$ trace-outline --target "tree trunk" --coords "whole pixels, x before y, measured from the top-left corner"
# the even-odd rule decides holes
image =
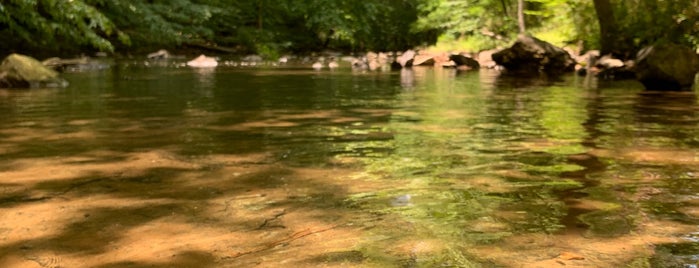
[[[260,0],[258,1],[257,12],[257,26],[258,30],[262,30],[263,26],[263,1],[265,0]]]
[[[596,11],[600,28],[600,49],[601,55],[605,55],[613,52],[617,52],[616,39],[617,32],[615,20],[613,14],[612,6],[609,0],[593,0],[595,9]]]
[[[506,4],[505,0],[500,0],[503,11],[503,15],[506,17],[509,17],[507,6],[507,2]]]
[[[518,20],[519,32],[521,33],[525,33],[526,31],[524,16],[524,0],[518,0],[518,8],[517,12]]]

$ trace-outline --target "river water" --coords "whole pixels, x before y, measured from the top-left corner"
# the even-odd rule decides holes
[[[699,131],[699,107],[695,92],[646,92],[634,81],[611,82],[576,76],[513,78],[488,70],[466,72],[417,67],[400,71],[359,72],[348,69],[314,71],[303,66],[222,67],[199,70],[170,65],[150,67],[138,62],[122,62],[108,69],[64,74],[71,84],[67,89],[0,90],[0,216],[0,263],[8,267],[197,267],[359,266],[373,267],[695,267],[699,259]]]

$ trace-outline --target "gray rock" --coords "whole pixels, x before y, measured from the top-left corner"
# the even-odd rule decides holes
[[[603,56],[597,60],[596,65],[597,67],[602,68],[608,69],[615,68],[619,68],[625,66],[624,62],[622,60],[614,58],[613,57],[609,55],[604,55],[606,56]]]
[[[590,67],[595,65],[598,58],[600,58],[600,51],[598,50],[590,50],[588,51],[582,55],[577,56],[575,59],[578,63],[586,65],[586,67]]]
[[[413,60],[412,65],[417,66],[421,65],[428,66],[432,66],[436,63],[435,56],[433,55],[427,54],[424,54],[420,55],[416,55]]]
[[[416,52],[412,50],[408,50],[396,58],[396,62],[400,64],[400,66],[405,67],[411,67],[413,64],[413,60],[416,54]]]
[[[492,55],[502,50],[503,49],[499,49],[495,49],[485,50],[481,51],[478,53],[476,58],[480,66],[490,69],[494,69],[497,65],[497,63],[492,59]]]
[[[478,69],[480,68],[480,64],[474,59],[461,54],[453,54],[449,56],[449,60],[454,62],[456,66],[465,66],[469,68],[467,69]]]
[[[156,52],[150,53],[147,56],[148,59],[167,59],[171,57],[172,56],[167,50],[163,49],[157,51]]]
[[[261,56],[253,54],[249,55],[248,55],[242,58],[242,61],[251,62],[262,62],[263,60],[263,58]]]
[[[517,72],[536,73],[540,72],[553,73],[569,72],[574,70],[575,62],[572,58],[569,53],[562,49],[551,44],[528,35],[519,35],[517,41],[509,48],[503,50],[492,55],[492,59],[499,65],[504,66],[507,70]]]
[[[643,49],[637,54],[637,59],[635,68],[636,74],[636,78],[644,85],[647,90],[687,90],[691,89],[696,73],[699,72],[699,56],[690,48],[681,45],[673,44],[650,46]]]
[[[635,66],[635,62],[630,60],[628,61],[623,61],[619,59],[614,58],[610,55],[605,55],[597,59],[593,67],[597,69],[597,76],[603,79],[612,79],[616,80],[625,79],[633,79],[635,76],[634,68]]]

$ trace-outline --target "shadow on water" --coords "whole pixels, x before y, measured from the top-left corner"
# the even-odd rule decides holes
[[[698,222],[696,204],[697,174],[696,97],[689,93],[649,93],[627,86],[596,88],[594,83],[567,76],[528,79],[501,75],[494,71],[464,72],[420,67],[394,72],[368,72],[222,68],[200,72],[182,68],[120,67],[108,72],[72,74],[72,87],[59,91],[1,91],[0,110],[7,115],[0,119],[0,211],[10,219],[0,224],[0,264],[53,266],[130,267],[302,266],[499,267],[527,266],[558,267],[568,264],[586,267],[621,266],[634,262],[652,263],[666,255],[684,262],[696,254],[693,243],[673,243],[673,238],[691,236]],[[657,244],[656,256],[648,252],[647,244]],[[571,252],[581,257],[560,257]]]
[[[13,254],[41,265],[79,265],[73,260],[59,260],[78,253],[88,259],[109,254],[125,254],[136,258],[105,265],[90,265],[94,267],[117,267],[124,265],[139,267],[181,267],[197,263],[196,267],[218,267],[222,261],[220,254],[212,255],[211,248],[201,251],[191,251],[181,245],[206,242],[206,236],[212,235],[198,231],[186,231],[184,239],[174,234],[169,240],[157,235],[159,228],[176,228],[180,224],[191,225],[195,228],[208,229],[224,228],[229,230],[230,234],[218,234],[225,240],[245,232],[265,232],[262,228],[272,210],[281,209],[290,214],[299,209],[321,210],[328,208],[340,212],[345,189],[341,186],[309,181],[292,170],[281,165],[239,169],[240,165],[258,165],[262,164],[241,162],[216,165],[212,168],[205,160],[189,168],[184,162],[170,163],[178,168],[142,167],[139,161],[115,163],[119,168],[93,166],[81,164],[64,164],[62,168],[79,168],[100,170],[81,177],[68,176],[35,180],[34,184],[2,184],[3,198],[0,208],[11,213],[14,220],[7,219],[5,224],[39,221],[35,226],[0,228],[11,237],[25,237],[17,240],[5,240],[0,250],[0,262],[13,266]],[[172,254],[154,261],[138,261],[144,257],[132,251],[140,249],[151,255]],[[321,222],[335,222],[338,217],[329,212],[315,217]],[[282,195],[273,192],[289,185],[295,188]],[[149,247],[134,239],[145,239],[156,245]],[[178,244],[183,250],[162,245],[158,243]],[[149,165],[152,160],[166,161],[162,158],[145,160]],[[257,243],[242,239],[251,246]],[[231,171],[254,172],[237,174]],[[159,249],[150,253],[149,248]]]
[[[89,265],[75,260],[60,260],[70,255],[99,256],[111,252],[126,253],[124,249],[140,243],[128,243],[134,231],[157,243],[160,239],[138,231],[179,222],[214,227],[232,226],[241,230],[257,230],[267,211],[279,208],[292,211],[296,208],[313,207],[317,209],[342,202],[343,187],[319,182],[309,183],[306,178],[282,164],[271,165],[266,154],[276,155],[293,150],[286,148],[277,129],[286,127],[265,124],[244,126],[236,131],[247,132],[239,137],[221,136],[225,131],[205,122],[215,122],[231,113],[206,112],[201,106],[210,102],[194,104],[189,101],[198,97],[198,93],[188,92],[171,84],[160,85],[162,89],[176,91],[169,94],[186,94],[181,98],[163,99],[150,85],[136,86],[140,93],[130,92],[135,83],[128,83],[114,91],[107,89],[101,94],[62,92],[8,92],[1,106],[9,112],[2,125],[2,134],[5,139],[2,147],[3,173],[2,194],[0,207],[17,220],[0,228],[5,235],[0,250],[0,263],[12,266],[34,263],[47,267]],[[222,257],[212,255],[211,248],[199,251],[184,248],[160,261],[139,261],[144,257],[127,250],[126,255],[136,256],[133,260],[118,261],[118,257],[92,263],[91,267],[184,267],[194,265],[200,267],[218,267]],[[231,220],[206,210],[223,206],[220,211],[225,212],[237,201],[236,197],[261,204],[250,203],[246,209],[260,215],[236,214],[244,221]],[[289,191],[289,198],[265,193],[265,189],[284,188],[289,184],[303,192]],[[221,153],[243,154],[240,159],[235,157],[210,160],[204,156]],[[28,226],[25,232],[19,227],[34,216],[43,218],[38,226]],[[326,137],[306,135],[306,139],[292,141],[292,147]],[[294,127],[319,127],[308,123],[293,122]],[[67,218],[52,214],[51,210],[63,211]],[[100,88],[86,87],[77,90],[100,90]],[[293,196],[308,196],[294,202]],[[246,154],[264,154],[260,158]],[[182,246],[186,242],[171,241]],[[203,238],[194,237],[192,243]],[[304,120],[291,117],[290,121]],[[35,103],[45,103],[33,108]],[[298,114],[307,114],[299,109]]]

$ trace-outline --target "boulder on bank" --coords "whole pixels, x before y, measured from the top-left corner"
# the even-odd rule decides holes
[[[412,64],[414,66],[418,66],[422,65],[427,66],[431,66],[435,65],[436,61],[434,55],[428,54],[419,54],[414,57]]]
[[[377,53],[375,52],[369,51],[371,52],[367,52],[364,58],[366,61],[366,66],[367,64],[369,70],[373,71],[378,69],[382,69],[386,64],[388,60],[388,56],[386,53],[382,52]]]
[[[575,62],[569,54],[564,50],[529,35],[519,35],[517,41],[509,48],[503,50],[492,55],[492,59],[498,64],[513,72],[523,72],[527,73],[534,72],[557,73],[574,71]]]
[[[402,67],[410,67],[412,66],[414,61],[414,57],[416,56],[416,52],[413,50],[408,50],[406,51],[396,58],[396,62]]]
[[[0,88],[26,88],[49,87],[65,87],[69,84],[67,81],[59,77],[59,73],[45,66],[37,60],[28,56],[17,54],[11,54],[3,60],[0,66]]]
[[[462,67],[459,69],[472,70],[476,70],[480,68],[480,65],[477,60],[474,59],[470,57],[460,54],[453,54],[449,55],[449,60],[453,62],[456,66],[457,68]]]
[[[691,89],[696,73],[699,72],[699,56],[690,48],[681,45],[673,44],[666,44],[662,45],[650,46],[639,51],[637,55],[636,68],[636,78],[644,85],[647,90],[687,90]]]
[[[476,56],[476,60],[478,61],[479,66],[481,66],[488,69],[494,69],[498,66],[496,62],[492,59],[492,55],[496,53],[501,51],[503,49],[496,48],[495,49],[485,50],[478,52]]]

